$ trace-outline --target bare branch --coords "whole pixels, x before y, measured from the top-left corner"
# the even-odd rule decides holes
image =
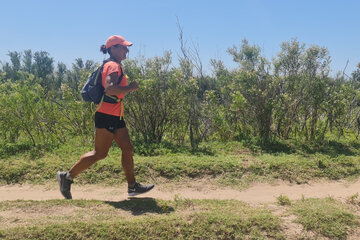
[[[344,79],[344,75],[349,78],[350,78],[345,72],[349,62],[349,60],[347,60],[345,67],[343,71],[343,77]]]
[[[192,43],[193,47],[194,48],[189,50],[191,50],[191,58],[193,61],[193,63],[199,74],[202,79],[204,75],[203,72],[203,65],[200,57],[199,50],[199,44],[195,45],[195,43]]]
[[[179,38],[181,51],[183,55],[184,59],[189,60],[189,58],[187,54],[188,50],[186,48],[186,42],[184,42],[183,35],[183,28],[182,28],[180,23],[178,17],[176,17],[177,19],[177,26],[179,33]]]

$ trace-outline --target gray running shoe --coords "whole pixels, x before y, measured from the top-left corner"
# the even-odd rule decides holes
[[[128,195],[131,196],[135,196],[140,194],[145,193],[149,191],[154,188],[154,184],[147,185],[143,185],[139,183],[135,182],[135,183],[134,187],[130,188],[129,186],[128,191]]]
[[[70,191],[71,189],[71,184],[74,182],[66,178],[66,176],[67,172],[59,172],[61,171],[57,172],[57,179],[59,184],[60,190],[63,196],[67,199],[72,199],[72,196]]]

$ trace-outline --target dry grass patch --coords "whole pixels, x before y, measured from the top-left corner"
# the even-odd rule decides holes
[[[26,224],[14,225],[1,229],[0,235],[5,239],[117,239],[285,239],[281,231],[281,221],[268,210],[260,207],[252,207],[239,201],[205,200],[199,200],[183,199],[176,195],[174,201],[166,201],[149,198],[130,199],[117,202],[74,200],[69,201],[63,200],[39,201],[11,201],[0,203],[0,212],[15,211],[19,209],[26,213],[31,213],[26,220]],[[64,218],[59,219],[59,215],[51,215],[47,222],[38,224],[39,215],[31,214],[37,209],[39,213],[44,214],[58,208],[71,209],[72,216],[68,213]]]
[[[319,237],[323,236],[328,237],[332,239],[346,239],[351,232],[355,230],[359,225],[359,221],[357,216],[353,214],[349,208],[345,205],[340,202],[330,198],[324,199],[303,199],[296,202],[292,204],[292,210],[297,217],[297,221],[303,225],[305,230],[314,232]]]

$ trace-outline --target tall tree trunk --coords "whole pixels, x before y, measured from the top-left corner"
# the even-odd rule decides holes
[[[312,116],[311,123],[310,135],[310,139],[313,140],[315,139],[315,135],[317,126],[318,114],[318,109],[317,105],[314,109]]]

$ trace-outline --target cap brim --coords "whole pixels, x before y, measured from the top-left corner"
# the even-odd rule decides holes
[[[124,41],[122,45],[127,46],[132,46],[133,44],[133,43],[126,41]]]

